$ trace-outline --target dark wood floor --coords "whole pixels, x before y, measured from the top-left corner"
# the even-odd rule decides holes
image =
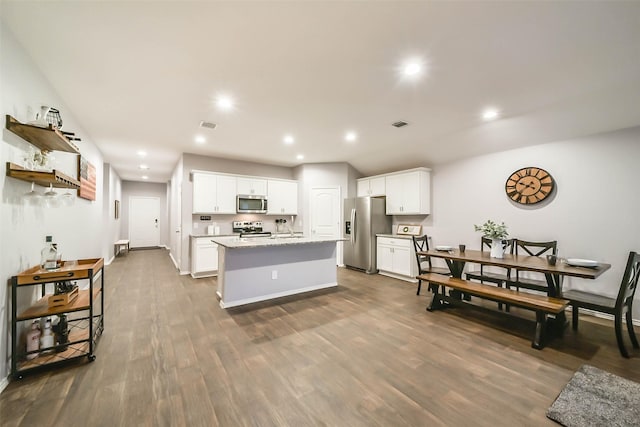
[[[545,412],[577,368],[587,363],[640,382],[639,356],[627,360],[619,356],[610,321],[582,321],[579,334],[568,329],[563,340],[555,340],[541,352],[530,347],[533,324],[465,309],[425,312],[428,295],[415,296],[415,285],[381,276],[370,276],[339,268],[339,288],[226,311],[219,307],[215,295],[216,279],[195,279],[177,274],[165,250],[132,251],[106,267],[106,328],[97,349],[97,359],[13,381],[0,396],[0,424],[4,426],[116,426],[317,426],[556,425],[545,418]]]

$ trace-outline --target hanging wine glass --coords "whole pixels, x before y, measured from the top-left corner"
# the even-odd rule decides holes
[[[34,206],[39,205],[42,199],[42,195],[35,190],[35,184],[36,183],[32,182],[31,189],[30,191],[24,194],[23,198],[26,204],[28,204]]]
[[[59,203],[58,193],[57,192],[53,190],[53,187],[51,183],[49,187],[49,188],[44,194],[44,203],[46,207],[57,207]]]
[[[61,204],[65,207],[69,207],[73,205],[75,201],[75,195],[69,190],[68,189],[65,193],[60,196]]]

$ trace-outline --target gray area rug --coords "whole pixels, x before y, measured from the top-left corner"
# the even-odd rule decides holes
[[[640,426],[640,384],[617,376],[589,365],[583,365],[573,376],[547,412],[547,417],[567,427],[600,426]]]

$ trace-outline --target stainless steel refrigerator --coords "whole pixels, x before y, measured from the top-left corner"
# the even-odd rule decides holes
[[[344,238],[348,239],[344,243],[344,262],[347,267],[358,269],[370,274],[377,273],[376,262],[376,234],[391,234],[391,216],[386,215],[384,198],[361,197],[344,199]]]

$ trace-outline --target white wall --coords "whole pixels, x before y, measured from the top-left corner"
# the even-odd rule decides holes
[[[295,172],[296,178],[299,183],[299,216],[296,220],[296,226],[302,228],[305,234],[311,234],[309,219],[309,197],[312,188],[326,186],[336,186],[340,187],[340,193],[342,198],[356,197],[354,176],[358,176],[357,172],[349,163],[317,163],[315,164],[305,164],[296,168]]]
[[[13,36],[0,22],[0,32],[2,43],[2,54],[0,58],[0,80],[2,120],[7,113],[24,122],[33,120],[41,105],[54,106],[60,110],[64,123],[63,129],[74,132],[83,139],[77,143],[81,152],[96,168],[97,188],[95,202],[75,197],[75,203],[70,207],[48,208],[23,204],[23,194],[30,190],[30,183],[0,175],[0,190],[2,197],[0,204],[0,270],[1,282],[7,284],[11,276],[40,263],[40,254],[46,235],[51,235],[58,244],[64,259],[108,258],[108,245],[104,239],[112,225],[110,217],[105,219],[103,206],[112,200],[105,201],[105,188],[117,187],[117,176],[112,184],[105,184],[104,179],[102,155],[63,102],[63,98],[57,93],[15,40]],[[10,363],[11,344],[8,336],[10,312],[10,287],[5,286],[0,295],[0,390],[9,371]],[[4,166],[7,161],[23,165],[23,153],[31,146],[3,126],[0,148],[0,165]],[[69,153],[54,152],[55,160],[54,167],[73,177],[77,176],[77,156]],[[30,304],[34,297],[30,292],[19,294],[18,311]],[[35,186],[37,190],[43,192],[44,188]],[[66,189],[57,189],[61,194]]]
[[[587,289],[604,295],[615,296],[620,283],[629,251],[640,251],[640,222],[638,215],[640,204],[638,161],[640,157],[640,127],[620,131],[482,156],[433,168],[433,214],[428,217],[405,218],[406,222],[421,222],[426,233],[432,236],[434,245],[466,243],[469,248],[479,249],[481,236],[474,230],[473,225],[482,223],[488,219],[506,222],[511,237],[534,241],[557,240],[559,256],[592,259],[611,264],[612,268],[596,280],[576,279],[565,280],[565,288]],[[504,190],[505,181],[512,172],[524,166],[538,166],[550,172],[557,182],[557,191],[550,201],[539,206],[525,207],[511,202],[506,196]],[[636,304],[634,318],[640,318],[640,304]],[[395,217],[393,222],[401,222],[403,217]]]
[[[167,197],[167,184],[127,181],[122,181],[122,188],[121,213],[120,229],[120,233],[124,238],[129,239],[129,205],[131,197],[137,196],[140,197],[157,197],[160,202],[160,216],[159,220],[160,228],[160,245],[168,248],[170,244],[169,233],[169,207]]]
[[[169,186],[169,202],[170,206],[169,219],[169,243],[170,256],[176,268],[179,269],[182,255],[181,237],[182,211],[182,194],[183,166],[182,155],[173,172]]]
[[[115,200],[117,200],[122,204],[122,190],[121,182],[119,177],[113,168],[109,164],[105,163],[103,172],[104,192],[103,217],[109,219],[104,229],[104,237],[103,241],[106,247],[107,254],[105,258],[107,263],[111,263],[115,254],[113,243],[123,238],[121,230],[122,214],[122,205],[120,208],[120,217],[115,219]]]

